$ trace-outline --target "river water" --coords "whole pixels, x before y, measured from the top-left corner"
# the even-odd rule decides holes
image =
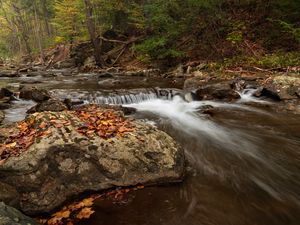
[[[242,100],[232,104],[211,101],[187,102],[178,96],[168,99],[158,99],[152,98],[125,106],[136,108],[137,112],[133,117],[148,121],[171,135],[185,150],[188,163],[186,177],[184,183],[154,187],[149,187],[142,190],[130,192],[122,202],[115,203],[109,200],[99,201],[95,204],[95,213],[89,220],[81,221],[81,225],[246,225],[300,225],[300,115],[275,112],[270,105],[275,104],[252,98],[248,91],[242,95]],[[87,86],[78,87],[71,91],[63,89],[62,93],[55,91],[61,95],[76,91],[88,90]],[[207,113],[203,113],[203,107],[210,108]],[[98,90],[93,85],[93,91]],[[255,101],[255,105],[249,103]],[[167,83],[164,87],[168,87]]]

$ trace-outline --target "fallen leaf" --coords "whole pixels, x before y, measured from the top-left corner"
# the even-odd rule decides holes
[[[60,218],[69,218],[70,214],[71,214],[70,210],[66,209],[65,210],[58,212],[52,215],[55,217]]]
[[[6,144],[7,149],[8,148],[12,148],[16,146],[17,144],[17,142],[12,142],[14,143]]]
[[[77,215],[76,218],[79,219],[86,219],[90,218],[90,216],[96,211],[91,210],[93,209],[89,207],[87,207],[83,208]]]

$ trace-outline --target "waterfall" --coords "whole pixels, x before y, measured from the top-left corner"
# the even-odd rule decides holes
[[[102,93],[97,92],[92,94],[87,94],[82,100],[88,103],[97,104],[123,105],[139,103],[151,100],[158,99],[170,100],[174,98],[174,96],[181,95],[181,91],[176,89],[162,89],[156,88],[154,89],[131,90],[127,90],[124,94],[124,91],[117,91],[114,93],[107,95],[105,95]]]

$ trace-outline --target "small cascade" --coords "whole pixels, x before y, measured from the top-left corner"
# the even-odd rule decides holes
[[[164,89],[154,88],[156,89],[136,90],[130,90],[126,92],[128,93],[117,93],[113,95],[106,96],[100,95],[90,95],[88,100],[86,100],[90,103],[99,104],[124,105],[139,103],[151,100],[158,99],[170,100],[174,98],[174,96],[182,94],[181,93],[181,91],[176,89]]]
[[[123,95],[107,96],[90,96],[90,99],[89,97],[88,102],[96,104],[105,104],[118,105],[129,104],[138,103],[149,100],[153,99],[157,99],[159,97],[155,94],[157,93],[138,93],[136,94],[127,94]]]
[[[270,104],[270,102],[260,99],[256,97],[255,98],[255,93],[257,93],[258,89],[254,88],[248,88],[244,89],[238,92],[239,96],[240,94],[241,99],[239,101],[240,103],[247,102],[253,102],[266,104]]]

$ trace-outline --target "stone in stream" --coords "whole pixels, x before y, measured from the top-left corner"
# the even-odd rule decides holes
[[[11,105],[10,104],[11,98],[9,97],[3,97],[5,98],[0,98],[0,110],[4,110],[10,108]]]
[[[19,211],[11,207],[6,205],[2,202],[0,202],[0,225],[35,225],[39,224],[37,223],[32,219],[24,215]]]
[[[198,100],[228,100],[230,101],[235,100],[240,98],[240,96],[231,86],[230,82],[225,82],[227,81],[223,82],[212,84],[205,85],[200,87],[195,91],[195,95]]]
[[[9,71],[0,71],[0,77],[6,77],[10,78],[19,77],[19,75],[16,71],[12,71],[8,70]]]
[[[295,76],[285,76],[281,75],[283,76],[276,76],[273,80],[272,85],[275,86],[276,89],[279,96],[281,100],[286,100],[299,99],[300,97],[300,78]]]
[[[42,102],[50,99],[50,95],[47,91],[43,89],[39,89],[35,87],[29,86],[24,86],[20,88],[20,95],[19,97],[26,100],[33,100],[37,102]]]
[[[54,112],[60,112],[68,109],[68,107],[64,103],[59,100],[55,99],[49,99],[49,100],[42,102],[39,103],[28,110],[27,113],[32,114],[32,113],[41,112],[49,111]]]
[[[185,169],[184,164],[185,160],[183,151],[170,136],[151,125],[138,120],[126,120],[121,112],[108,109],[97,108],[89,113],[100,115],[104,113],[114,113],[117,121],[121,120],[130,125],[133,130],[127,131],[121,128],[124,132],[113,135],[108,138],[103,138],[92,132],[87,135],[82,134],[79,129],[87,129],[88,125],[83,122],[75,111],[66,111],[58,113],[45,112],[32,115],[26,119],[41,130],[47,125],[47,136],[43,135],[39,138],[35,138],[32,145],[18,156],[11,156],[0,165],[0,172],[1,182],[14,187],[20,196],[20,208],[25,214],[32,215],[50,212],[72,197],[91,191],[99,191],[117,187],[133,186],[138,184],[149,185],[182,181]],[[108,123],[102,119],[94,123]],[[85,109],[81,109],[82,115],[86,117]],[[114,124],[110,129],[114,130],[118,129]]]
[[[280,101],[281,99],[281,98],[278,94],[277,92],[270,88],[263,87],[259,87],[261,88],[258,88],[256,92],[254,94],[255,97],[262,97],[270,99],[276,101]]]
[[[0,98],[9,97],[13,96],[15,94],[13,92],[6,88],[1,88],[0,93]]]
[[[2,123],[5,118],[5,115],[3,111],[0,111],[0,125]]]

